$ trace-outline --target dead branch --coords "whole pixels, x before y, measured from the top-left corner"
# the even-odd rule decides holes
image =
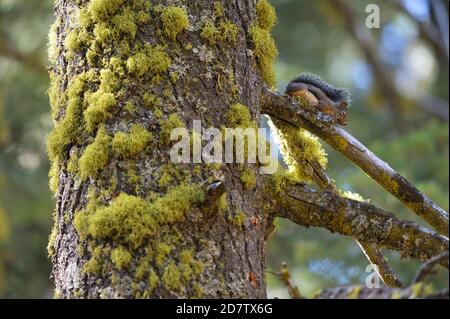
[[[315,108],[309,107],[302,107],[290,97],[274,92],[267,88],[263,88],[261,95],[261,103],[262,113],[281,119],[295,126],[303,128],[322,139],[337,151],[346,157],[389,192],[396,197],[419,216],[426,221],[439,232],[447,236],[449,232],[449,222],[448,213],[436,204],[396,171],[383,161],[347,132],[343,129],[335,125],[330,121],[327,122],[327,118]]]

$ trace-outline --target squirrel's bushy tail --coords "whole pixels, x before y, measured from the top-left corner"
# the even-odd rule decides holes
[[[337,88],[328,83],[323,80],[318,76],[314,74],[308,73],[302,73],[292,82],[299,82],[303,83],[310,84],[320,89],[325,92],[328,97],[335,102],[347,102],[349,106],[351,103],[351,98],[349,90],[345,88]]]

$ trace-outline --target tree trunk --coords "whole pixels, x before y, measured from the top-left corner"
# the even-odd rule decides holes
[[[271,82],[267,62],[255,49],[258,40],[250,34],[253,26],[266,35],[273,24],[270,8],[250,0],[221,1],[193,0],[169,2],[164,0],[83,0],[77,1],[57,0],[55,6],[56,21],[50,34],[51,86],[49,91],[55,125],[48,142],[49,156],[53,164],[50,176],[56,199],[55,224],[49,243],[56,297],[68,298],[264,298],[266,294],[265,265],[266,239],[272,228],[272,219],[267,209],[263,208],[264,195],[260,189],[261,180],[257,165],[172,164],[170,157],[169,130],[183,125],[191,129],[193,120],[201,119],[204,127],[229,126],[234,104],[247,107],[254,122],[260,117],[259,99],[264,80]],[[214,203],[209,202],[207,188],[217,180],[223,181],[226,193]]]

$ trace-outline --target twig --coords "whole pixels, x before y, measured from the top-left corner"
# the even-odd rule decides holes
[[[289,294],[292,299],[301,299],[303,298],[298,288],[292,281],[292,277],[290,273],[286,262],[284,262],[283,261],[281,270],[279,273],[275,273],[275,274],[283,283],[287,287]]]
[[[425,277],[426,277],[431,274],[432,274],[433,270],[437,265],[441,264],[446,263],[448,268],[449,256],[449,252],[447,251],[440,254],[429,259],[429,260],[422,264],[422,265],[419,269],[412,282],[412,284],[414,284],[423,281]]]
[[[267,88],[263,88],[261,98],[262,113],[279,118],[293,125],[303,128],[322,139],[337,151],[346,157],[389,192],[396,197],[419,216],[426,221],[439,232],[447,236],[449,233],[449,220],[448,213],[436,204],[407,180],[388,165],[342,128],[319,120],[324,117],[314,108],[301,106],[291,98],[272,91]]]

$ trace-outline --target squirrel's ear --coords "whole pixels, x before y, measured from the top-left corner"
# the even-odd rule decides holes
[[[347,111],[349,105],[348,102],[344,101],[345,102],[341,102],[339,106],[341,110],[343,110]]]

